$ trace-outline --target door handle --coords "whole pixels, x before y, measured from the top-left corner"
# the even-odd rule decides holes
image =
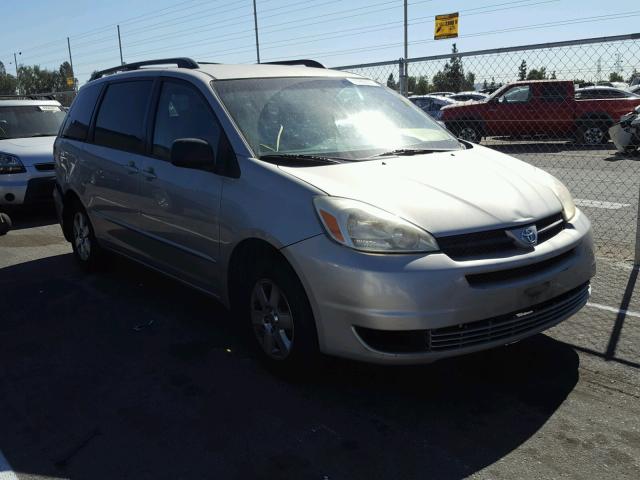
[[[137,174],[139,171],[138,167],[136,166],[135,162],[131,161],[129,161],[128,164],[122,166],[128,171],[129,174]]]
[[[142,170],[143,175],[148,179],[146,180],[152,180],[157,178],[157,175],[156,175],[154,170],[153,167],[149,167]]]

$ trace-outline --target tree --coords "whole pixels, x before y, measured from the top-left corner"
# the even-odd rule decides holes
[[[65,91],[73,88],[67,84],[67,78],[72,78],[70,62],[63,62],[57,70],[42,69],[39,65],[29,66],[22,65],[18,67],[19,78],[19,89],[21,94],[28,94]],[[76,78],[73,82],[77,82]]]
[[[527,80],[542,80],[547,79],[546,67],[542,67],[539,69],[531,69],[528,73],[526,79]]]
[[[623,79],[622,75],[617,72],[611,72],[609,76],[609,81],[612,82],[624,82],[624,77]]]
[[[520,64],[518,76],[518,80],[522,81],[526,79],[527,77],[527,64],[525,60],[522,60],[521,64]]]
[[[390,73],[388,78],[387,81],[387,87],[396,90],[398,89],[398,85],[395,80],[394,75],[393,73]]]
[[[73,75],[72,67],[69,62],[65,61],[59,66],[60,80],[61,84],[59,86],[59,90],[69,90],[74,88],[78,81]],[[69,86],[68,79],[72,79],[72,84]]]
[[[429,79],[425,76],[419,76],[417,80],[414,93],[418,95],[423,95],[429,93],[430,89]]]
[[[638,72],[636,68],[634,68],[627,82],[628,83],[631,85],[637,80],[640,81],[640,72]]]
[[[0,76],[3,76],[7,74],[5,66],[1,60],[0,63]]]
[[[452,47],[452,56],[444,66],[442,70],[437,72],[432,79],[433,89],[436,91],[449,91],[458,92],[464,90],[469,90],[474,89],[475,76],[473,73],[469,73],[465,76],[464,70],[461,58],[457,55],[458,51],[455,42]]]
[[[484,79],[482,88],[483,90],[487,90],[488,88],[488,84],[486,79]]]
[[[552,73],[550,77],[550,79],[555,80],[557,79],[556,73],[555,69],[553,72],[552,70]]]
[[[16,88],[17,84],[16,80],[14,76],[9,74],[0,75],[0,94],[7,95],[16,95]]]

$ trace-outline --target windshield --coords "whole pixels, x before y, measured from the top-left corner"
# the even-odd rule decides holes
[[[27,105],[21,106],[0,107],[0,139],[23,138],[41,136],[56,136],[60,126],[65,117],[65,113],[59,106],[53,105]]]
[[[219,81],[214,82],[214,86],[241,131],[257,156],[280,154],[314,155],[352,160],[363,160],[382,153],[402,149],[421,149],[448,150],[461,148],[459,142],[449,133],[409,101],[372,81],[364,79],[326,78],[265,78]]]

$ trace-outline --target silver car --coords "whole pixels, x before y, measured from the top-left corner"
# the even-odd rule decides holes
[[[52,202],[52,193],[54,186],[53,144],[65,114],[59,102],[52,100],[39,100],[22,97],[11,98],[3,95],[0,99],[0,209],[3,208]]]
[[[98,267],[106,251],[122,254],[211,295],[238,312],[265,358],[278,365],[299,367],[313,363],[321,353],[372,362],[394,364],[422,363],[515,342],[561,322],[586,304],[595,267],[590,222],[575,205],[567,188],[553,176],[504,154],[456,139],[406,99],[374,81],[349,73],[329,70],[306,60],[303,65],[212,65],[183,58],[121,66],[98,74],[79,93],[55,143],[57,186],[54,195],[64,234],[72,244],[78,262],[87,269]]]

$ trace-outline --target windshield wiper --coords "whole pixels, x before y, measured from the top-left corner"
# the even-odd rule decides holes
[[[455,151],[451,149],[409,149],[403,148],[390,151],[375,155],[369,158],[372,158],[388,156],[408,156],[425,154],[438,153],[444,152]]]
[[[319,156],[320,155],[304,154],[295,154],[275,153],[273,154],[260,155],[259,159],[272,163],[279,164],[285,163],[289,164],[298,165],[303,164],[301,165],[317,164],[315,165],[338,164],[349,160],[345,159]]]

